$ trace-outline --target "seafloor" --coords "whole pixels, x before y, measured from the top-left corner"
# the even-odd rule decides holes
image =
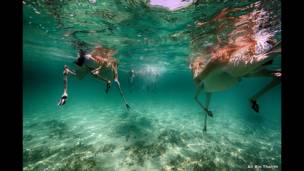
[[[164,91],[157,87],[153,92],[144,90],[132,91],[125,90],[132,109],[128,111],[124,108],[119,97],[114,88],[106,96],[103,90],[98,90],[101,86],[97,84],[88,83],[88,85],[80,85],[70,91],[72,95],[64,107],[60,108],[56,107],[57,97],[54,92],[62,88],[49,88],[47,92],[38,95],[30,92],[25,98],[24,117],[24,132],[23,141],[24,145],[23,158],[24,170],[150,170],[247,170],[249,166],[260,165],[272,165],[278,168],[273,170],[280,170],[281,162],[281,148],[280,115],[279,109],[272,108],[280,103],[279,88],[274,89],[272,93],[261,100],[262,112],[257,114],[250,109],[246,96],[252,91],[244,91],[248,82],[238,86],[229,92],[214,94],[210,108],[214,113],[214,118],[208,118],[207,132],[203,133],[203,113],[193,100],[193,94],[186,92]],[[75,90],[87,88],[91,85],[91,90],[83,90],[86,94],[77,94]],[[203,94],[201,99],[205,100]],[[97,93],[101,93],[98,97]]]

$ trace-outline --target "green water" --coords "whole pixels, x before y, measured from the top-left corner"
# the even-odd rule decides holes
[[[204,113],[194,100],[195,88],[189,68],[189,57],[196,53],[203,44],[214,41],[213,25],[209,26],[204,30],[197,30],[194,23],[199,20],[208,21],[225,7],[238,7],[250,4],[255,1],[223,1],[201,0],[195,5],[173,12],[160,8],[154,8],[147,6],[145,1],[137,0],[122,1],[118,0],[105,0],[92,4],[86,0],[35,0],[23,2],[23,130],[23,170],[108,170],[150,170],[251,170],[247,166],[261,165],[277,166],[274,170],[281,170],[281,85],[277,86],[259,99],[260,112],[256,113],[251,109],[248,101],[251,96],[272,79],[268,78],[246,78],[229,90],[212,94],[210,109],[215,115],[207,119],[207,132],[203,132]],[[77,34],[77,38],[92,45],[101,44],[118,52],[114,55],[119,61],[119,77],[125,96],[131,107],[130,111],[126,110],[116,85],[112,86],[108,94],[105,93],[105,84],[88,76],[82,80],[69,77],[69,99],[63,107],[56,106],[63,92],[63,68],[65,64],[72,68],[77,52],[71,37],[65,35],[76,30],[102,30],[101,32]],[[276,15],[280,16],[280,1],[266,1],[266,7],[272,9]],[[128,83],[128,72],[132,69],[143,74],[137,74],[133,86]],[[276,68],[280,67],[280,60],[275,60],[271,67]],[[196,36],[199,40],[194,44],[190,42]],[[204,101],[205,97],[203,92],[199,98]],[[148,72],[149,71],[157,72],[158,77]]]

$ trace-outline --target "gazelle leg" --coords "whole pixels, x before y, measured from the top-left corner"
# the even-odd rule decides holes
[[[270,82],[261,89],[254,95],[250,98],[250,101],[252,109],[256,112],[259,112],[259,106],[257,102],[258,97],[259,98],[281,83],[281,72],[279,71],[274,71],[262,70],[261,72],[256,74],[256,76],[272,77],[273,78],[271,82]]]
[[[102,66],[99,66],[99,67],[91,71],[91,74],[96,78],[101,80],[105,82],[106,86],[106,89],[105,91],[107,94],[111,86],[111,81],[107,79],[106,79],[99,74],[102,68]]]
[[[206,131],[207,120],[207,116],[208,114],[211,118],[213,115],[213,113],[212,112],[208,110],[209,105],[211,96],[211,93],[206,93],[206,106],[205,106],[200,102],[198,98],[201,91],[201,87],[199,85],[198,87],[194,98],[195,100],[199,105],[205,112],[204,128],[203,130]]]
[[[207,131],[207,114],[212,117],[213,116],[212,112],[208,111],[210,112],[210,114],[207,112],[206,111],[204,122],[204,129],[202,130]],[[206,93],[206,103],[205,103],[207,110],[209,107],[211,97],[211,93]]]
[[[130,107],[126,100],[124,96],[124,94],[121,88],[120,83],[118,79],[118,75],[117,64],[113,64],[112,66],[112,70],[114,74],[114,80],[116,83],[119,90],[120,94],[124,101],[125,105],[128,110],[130,109]]]
[[[65,104],[67,100],[68,96],[68,75],[72,74],[72,75],[76,76],[76,73],[68,68],[67,65],[64,65],[63,75],[64,79],[64,91],[62,96],[58,104],[59,106],[60,104],[60,106]]]

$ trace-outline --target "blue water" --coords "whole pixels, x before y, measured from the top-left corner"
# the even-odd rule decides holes
[[[120,170],[154,170],[247,170],[251,167],[267,165],[274,166],[273,170],[281,170],[281,85],[277,86],[259,99],[260,113],[255,113],[250,107],[249,98],[270,81],[270,78],[246,78],[229,90],[212,94],[210,108],[215,116],[207,118],[207,132],[203,132],[205,114],[194,101],[195,87],[188,65],[189,58],[194,50],[190,42],[191,25],[198,19],[208,20],[223,8],[249,4],[254,1],[235,1],[231,2],[203,1],[196,7],[194,5],[178,11],[172,12],[162,9],[147,7],[140,0],[126,1],[97,1],[96,5],[83,0],[57,1],[24,1],[23,10],[23,119],[23,170]],[[112,86],[108,94],[105,93],[105,84],[89,76],[81,80],[69,77],[69,99],[63,107],[56,106],[63,92],[63,65],[68,64],[71,68],[78,52],[72,45],[70,38],[64,35],[72,30],[95,30],[100,28],[107,29],[101,33],[79,34],[79,39],[95,44],[100,44],[118,51],[115,56],[119,61],[119,77],[124,94],[131,107],[129,111],[125,108],[116,85]],[[128,83],[128,72],[132,69],[143,74],[136,75],[134,85]],[[276,60],[272,67],[280,66],[280,61]],[[157,77],[147,71],[152,71],[160,75]],[[203,92],[199,99],[206,100]],[[178,35],[177,41],[172,35]],[[280,8],[273,5],[273,9]]]

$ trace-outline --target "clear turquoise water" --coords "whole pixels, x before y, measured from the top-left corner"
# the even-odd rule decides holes
[[[196,50],[198,45],[191,44],[191,38],[205,31],[195,30],[193,26],[195,21],[209,19],[225,7],[243,6],[252,2],[248,1],[233,1],[229,2],[203,1],[197,7],[193,6],[174,12],[156,8],[150,8],[140,4],[141,0],[125,1],[99,1],[94,5],[85,0],[55,1],[37,1],[25,1],[23,8],[23,90],[23,170],[30,170],[207,170],[248,170],[248,165],[276,165],[281,171],[281,86],[276,87],[260,99],[260,113],[253,112],[249,105],[248,99],[271,79],[266,78],[251,78],[245,79],[230,90],[213,94],[210,109],[214,114],[213,118],[208,118],[207,132],[203,132],[204,114],[193,99],[195,89],[188,66],[188,59]],[[88,77],[81,81],[74,78],[69,78],[69,98],[66,105],[62,107],[56,106],[62,94],[63,88],[62,68],[64,64],[71,66],[77,52],[66,33],[75,30],[97,30],[104,29],[102,33],[78,34],[79,39],[93,44],[98,43],[118,51],[115,57],[119,59],[119,76],[124,93],[132,108],[127,112],[116,87],[112,87],[107,95],[104,91],[105,87],[103,83]],[[128,84],[128,70],[142,71],[150,67],[155,69],[160,74],[158,78],[137,76],[133,87]],[[200,35],[200,43],[212,40],[213,32]],[[280,15],[280,1],[274,1],[271,7]],[[279,67],[281,62],[276,60],[272,67]],[[205,98],[202,93],[201,100]]]

